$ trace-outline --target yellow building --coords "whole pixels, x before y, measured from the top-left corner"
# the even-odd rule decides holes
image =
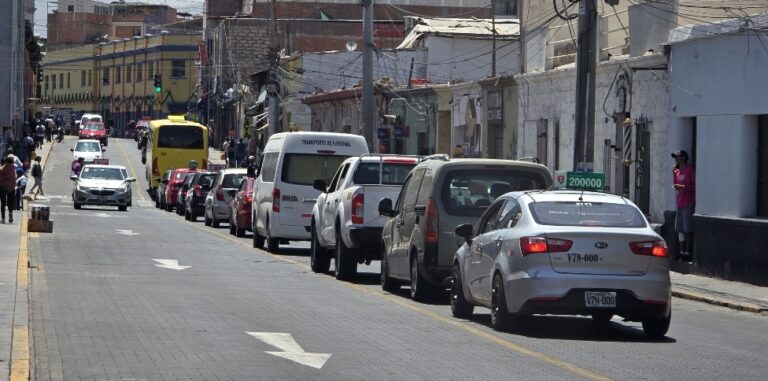
[[[70,109],[79,116],[85,112],[100,113],[119,134],[129,121],[145,118],[159,119],[171,114],[183,114],[196,104],[195,86],[198,81],[198,67],[195,62],[198,58],[198,42],[201,36],[190,34],[162,34],[157,36],[139,37],[47,53],[43,62],[44,78],[40,106]],[[155,90],[155,74],[159,74],[161,85],[160,93]]]

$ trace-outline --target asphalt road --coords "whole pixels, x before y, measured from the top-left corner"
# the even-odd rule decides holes
[[[501,334],[490,329],[488,310],[478,308],[472,321],[452,318],[446,298],[429,305],[411,302],[406,287],[398,294],[384,293],[378,285],[378,263],[361,267],[356,283],[338,282],[332,276],[311,273],[306,243],[291,245],[277,255],[251,248],[251,239],[230,236],[226,225],[216,230],[157,209],[142,190],[147,186],[134,141],[111,139],[106,152],[112,163],[126,165],[139,180],[134,187],[134,207],[123,213],[113,208],[87,207],[74,211],[69,195],[73,187],[68,177],[74,137],[54,147],[45,175],[46,190],[55,225],[53,234],[41,234],[30,239],[31,276],[32,380],[364,380],[623,379],[768,379],[768,317],[674,298],[673,321],[667,339],[660,342],[647,341],[639,324],[615,320],[605,329],[597,329],[587,317],[537,317],[526,325]],[[189,268],[177,269],[156,266],[174,262]]]

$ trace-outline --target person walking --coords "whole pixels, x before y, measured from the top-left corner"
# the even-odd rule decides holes
[[[79,176],[81,172],[85,162],[83,157],[78,157],[77,161],[73,162],[70,175]]]
[[[246,146],[244,143],[242,138],[241,138],[237,140],[236,147],[236,161],[237,163],[235,167],[240,168],[244,167],[246,156]]]
[[[13,157],[5,157],[0,166],[0,223],[5,223],[5,211],[7,207],[9,222],[13,224],[13,211],[15,204],[14,195],[15,197],[16,177],[16,170]]]
[[[695,208],[695,168],[688,163],[689,157],[687,151],[683,150],[679,150],[672,153],[672,157],[675,159],[676,163],[673,169],[673,187],[676,192],[676,203],[677,209],[675,223],[675,229],[678,234],[678,238],[680,250],[680,259],[691,263],[693,259],[693,249],[692,251],[694,225],[693,222],[693,216]]]
[[[16,176],[17,176],[15,188],[15,193],[14,198],[16,203],[15,206],[16,210],[23,210],[23,197],[26,191],[28,181],[23,168],[16,168]]]
[[[41,163],[41,157],[37,156],[34,161],[31,168],[31,174],[35,181],[34,186],[30,190],[29,194],[33,196],[33,199],[37,199],[38,194],[46,197],[43,188],[43,169]]]
[[[46,125],[40,124],[35,128],[35,149],[38,149],[42,147],[45,138],[47,126],[47,122]]]

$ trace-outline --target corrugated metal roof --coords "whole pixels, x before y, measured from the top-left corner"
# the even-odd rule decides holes
[[[454,36],[483,37],[491,37],[494,28],[492,20],[486,19],[432,18],[419,18],[414,26],[404,40],[396,49],[412,48],[417,46],[422,36],[427,35]],[[495,24],[496,36],[507,39],[519,37],[520,26],[518,19],[496,19]]]

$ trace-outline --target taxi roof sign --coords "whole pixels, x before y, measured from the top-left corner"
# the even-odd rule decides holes
[[[182,115],[169,115],[168,118],[168,120],[175,121],[185,121],[185,117]]]
[[[563,171],[555,171],[553,186],[556,189],[561,189],[582,190],[604,192],[605,190],[605,174],[600,172],[585,172]]]

